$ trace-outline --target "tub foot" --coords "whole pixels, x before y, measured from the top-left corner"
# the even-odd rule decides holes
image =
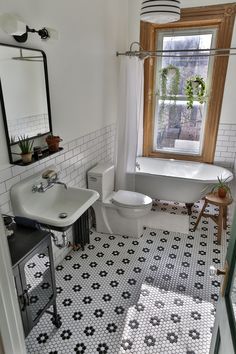
[[[189,217],[191,214],[192,216],[192,208],[194,204],[195,203],[187,203],[185,204],[188,212]]]

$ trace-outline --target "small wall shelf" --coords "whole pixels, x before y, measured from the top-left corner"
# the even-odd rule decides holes
[[[63,150],[63,149],[61,146],[58,151],[54,152],[50,152],[48,149],[42,150],[42,155],[43,153],[42,157],[36,159],[33,154],[32,161],[29,163],[22,163],[24,162],[20,159],[21,160],[17,160],[11,163],[13,164],[21,166],[27,166],[32,164],[36,162],[46,158],[47,157],[55,154]]]

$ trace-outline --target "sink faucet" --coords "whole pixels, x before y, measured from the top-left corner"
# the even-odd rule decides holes
[[[47,180],[47,184],[45,184],[42,182],[38,185],[33,185],[32,190],[33,193],[40,192],[38,193],[43,193],[47,191],[47,190],[51,188],[56,184],[64,185],[63,186],[67,189],[67,184],[58,180],[58,174],[56,171],[52,170],[47,170],[42,174],[42,178]]]

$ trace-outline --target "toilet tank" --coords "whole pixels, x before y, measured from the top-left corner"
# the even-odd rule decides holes
[[[110,163],[106,162],[104,163],[100,163],[90,170],[88,172],[88,188],[94,190],[98,192],[100,196],[99,200],[103,202],[113,191],[114,189],[114,167],[115,166]]]

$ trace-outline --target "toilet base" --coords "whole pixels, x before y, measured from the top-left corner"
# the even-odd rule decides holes
[[[95,213],[96,219],[96,231],[102,233],[117,235],[126,236],[134,238],[139,238],[143,234],[144,218],[142,217],[136,219],[132,218],[128,219],[120,215],[115,208],[111,207],[102,207],[98,205],[93,205]],[[96,202],[96,204],[100,202]]]

